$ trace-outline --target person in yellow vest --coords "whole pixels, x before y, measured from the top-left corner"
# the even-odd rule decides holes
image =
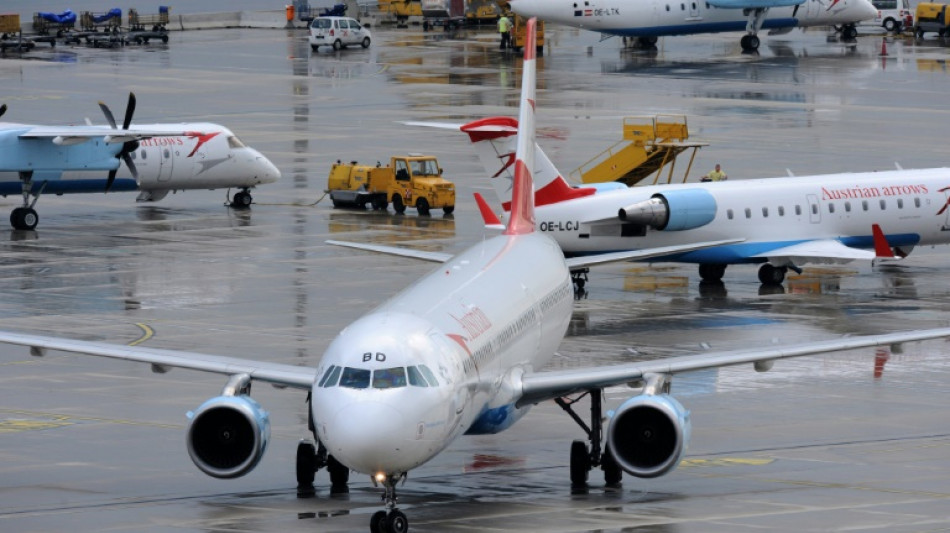
[[[501,36],[500,49],[511,48],[511,22],[506,15],[503,14],[498,20],[498,30]]]
[[[721,170],[721,165],[717,163],[714,170],[709,172],[701,181],[707,182],[712,181],[722,181],[727,180],[727,176],[725,172]]]

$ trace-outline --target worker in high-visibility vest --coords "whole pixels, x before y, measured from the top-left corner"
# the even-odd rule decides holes
[[[721,170],[721,165],[717,163],[714,170],[705,175],[702,181],[722,181],[727,180],[727,176],[725,172]]]
[[[500,45],[500,49],[511,48],[511,29],[512,23],[504,13],[498,20],[498,30],[501,36]]]

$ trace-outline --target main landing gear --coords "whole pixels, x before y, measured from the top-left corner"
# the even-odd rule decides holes
[[[582,440],[576,440],[572,442],[570,457],[570,476],[572,488],[586,488],[590,470],[596,467],[600,467],[604,474],[606,487],[620,487],[622,479],[622,470],[611,454],[609,448],[602,449],[603,429],[603,396],[602,389],[593,389],[575,399],[558,398],[554,401],[570,415],[573,420],[587,433],[590,446]],[[572,405],[588,394],[590,396],[591,423],[589,427],[573,409]]]
[[[12,227],[16,230],[34,230],[38,223],[39,218],[35,209],[33,208],[46,186],[46,181],[34,195],[34,199],[30,202],[30,197],[33,186],[32,175],[34,174],[30,171],[19,173],[22,184],[23,205],[12,210],[10,216],[10,220]]]
[[[253,201],[253,199],[249,191],[249,188],[244,187],[240,192],[235,193],[230,202],[230,207],[238,209],[244,209],[249,208]]]

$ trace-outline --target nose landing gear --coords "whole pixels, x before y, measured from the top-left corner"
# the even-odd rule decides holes
[[[372,517],[370,523],[370,529],[371,533],[408,533],[409,525],[408,519],[404,513],[395,507],[398,499],[396,495],[396,484],[401,480],[405,480],[407,474],[385,476],[385,479],[379,481],[378,477],[373,477],[374,485],[378,482],[382,482],[385,492],[382,498],[388,510],[381,510],[376,512]]]

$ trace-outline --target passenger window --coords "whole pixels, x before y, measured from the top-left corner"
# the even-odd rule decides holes
[[[373,374],[373,387],[379,389],[395,388],[404,387],[407,385],[405,368],[401,367],[394,367],[392,368],[376,370]]]
[[[778,209],[778,214],[780,217],[784,217],[785,215],[785,213],[784,206],[779,206]]]
[[[745,208],[745,216],[747,219],[751,218],[751,209],[749,208]]]
[[[881,210],[886,210],[886,200],[882,199],[879,202]]]
[[[914,201],[915,207],[918,208],[921,206],[920,198],[915,198]]]
[[[364,389],[369,386],[371,373],[369,370],[356,368],[346,367],[343,372],[338,386],[356,389]]]
[[[864,211],[868,211],[869,207],[867,200],[863,200],[862,203],[862,207]]]
[[[409,366],[407,369],[409,383],[411,386],[426,387],[429,385],[428,384],[417,367],[413,366]]]
[[[734,214],[732,209],[728,209],[727,212],[727,217],[730,221],[731,220],[734,218]]]
[[[147,152],[143,149],[141,152],[141,157],[144,161],[146,158],[146,156]]]
[[[845,202],[844,206],[846,212],[850,212],[851,210],[851,206],[850,202]]]
[[[802,210],[800,205],[796,205],[795,208],[795,213],[797,216],[801,216],[802,214]]]
[[[681,11],[685,11],[685,4],[682,4],[681,2]]]
[[[164,149],[163,154],[166,159],[170,157],[170,153],[168,149]]]
[[[426,365],[419,365],[419,369],[420,371],[426,379],[430,386],[437,387],[439,383],[434,374]]]
[[[835,206],[833,203],[829,203],[828,205],[828,209],[829,213],[834,213],[835,211]]]
[[[899,209],[903,209],[903,200],[902,198],[898,198],[897,201],[897,208]]]
[[[762,214],[764,218],[767,218],[768,216],[768,208],[766,207],[762,207]]]
[[[666,7],[666,11],[669,12],[670,10],[670,5],[668,4],[664,7]]]

